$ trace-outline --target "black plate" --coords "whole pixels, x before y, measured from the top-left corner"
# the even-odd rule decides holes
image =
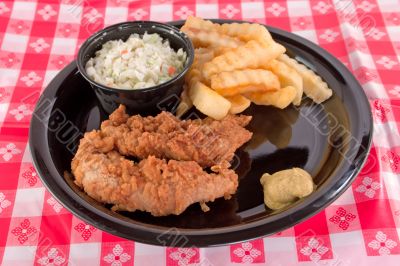
[[[211,211],[203,213],[197,203],[178,216],[153,217],[147,213],[139,212],[130,213],[126,212],[114,213],[109,208],[93,200],[72,183],[72,179],[64,178],[64,171],[70,171],[70,163],[77,146],[79,138],[76,134],[98,128],[101,121],[106,118],[89,84],[80,76],[74,61],[57,75],[44,92],[39,101],[31,123],[29,143],[35,166],[43,182],[53,195],[68,209],[78,217],[100,229],[119,236],[141,242],[158,245],[187,246],[205,246],[218,245],[241,241],[274,233],[292,226],[322,210],[344,192],[350,185],[363,165],[370,147],[372,132],[372,124],[371,113],[368,101],[360,85],[344,65],[326,51],[314,44],[296,35],[274,28],[268,27],[275,40],[283,44],[291,55],[321,75],[334,91],[333,97],[321,105],[316,105],[308,100],[304,100],[300,108],[290,107],[282,111],[272,107],[252,106],[245,113],[254,116],[249,128],[254,134],[252,140],[237,152],[237,171],[240,177],[239,188],[236,195],[230,200],[221,199],[209,204]],[[274,212],[266,208],[263,203],[263,194],[259,179],[263,172],[269,173],[297,166],[311,172],[318,189],[308,197],[279,212]],[[173,22],[177,26],[181,26],[183,22]]]

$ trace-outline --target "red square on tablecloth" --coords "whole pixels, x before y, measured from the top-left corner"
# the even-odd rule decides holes
[[[8,190],[15,189],[17,188],[19,172],[20,167],[21,163],[17,162],[13,163],[7,163],[1,162],[5,159],[0,156],[0,165],[1,169],[0,182],[0,190]]]
[[[42,220],[40,229],[41,235],[39,243],[43,241],[42,246],[44,242],[50,242],[55,245],[65,245],[71,243],[71,236],[72,214],[68,214],[52,215],[46,215],[42,216]]]
[[[351,204],[349,205],[332,205],[328,207],[324,210],[327,218],[327,223],[330,234],[335,233],[349,232],[362,229],[359,222],[357,209],[355,204]]]
[[[362,202],[357,202],[357,208],[359,216],[360,223],[363,230],[371,229],[390,228],[395,228],[396,226],[392,217],[391,212],[390,200],[386,199],[375,199]]]
[[[328,235],[329,233],[327,226],[327,222],[325,212],[321,212],[317,214],[308,219],[301,223],[295,226],[294,227],[296,238],[298,237],[307,236],[313,236]]]
[[[104,231],[102,231],[102,241],[105,242],[120,242],[125,240],[127,240],[120,237],[113,235]]]
[[[30,38],[34,38],[39,36],[43,38],[50,38],[54,37],[55,32],[57,24],[56,22],[36,21],[32,24],[31,36],[33,36]]]
[[[11,220],[11,218],[9,217],[4,217],[0,216],[0,236],[3,236],[1,237],[0,238],[0,247],[2,247],[6,246],[7,239],[7,235],[9,231],[9,227]]]

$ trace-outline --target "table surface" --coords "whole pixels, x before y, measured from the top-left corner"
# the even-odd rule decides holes
[[[155,0],[151,1],[119,0],[97,1],[68,0],[60,1],[0,1],[0,260],[3,265],[83,265],[87,263],[91,265],[233,265],[244,263],[275,265],[373,265],[377,264],[400,265],[400,139],[399,135],[400,107],[400,2],[393,0],[368,0],[264,1],[187,0],[181,1]],[[366,165],[351,187],[335,202],[317,215],[298,225],[275,235],[242,243],[212,248],[168,248],[146,245],[122,239],[96,229],[73,216],[55,200],[42,185],[33,166],[27,144],[29,123],[34,105],[40,94],[52,78],[75,57],[79,46],[87,37],[104,26],[127,20],[147,20],[166,21],[183,19],[192,14],[208,18],[240,19],[264,23],[296,33],[322,46],[336,56],[351,70],[362,85],[370,101],[374,120],[374,133],[373,146]]]

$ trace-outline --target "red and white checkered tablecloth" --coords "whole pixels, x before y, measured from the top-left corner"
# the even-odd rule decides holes
[[[15,1],[0,1],[0,257],[1,265],[135,265],[235,265],[243,263],[274,265],[377,265],[400,265],[400,28],[400,3],[396,0],[359,0],[265,1],[185,0],[181,1],[157,0],[150,1],[124,0],[93,1],[85,0],[73,0],[53,1],[49,0]],[[28,96],[35,101],[52,78],[75,57],[79,46],[87,37],[104,26],[127,20],[147,20],[166,21],[182,19],[191,14],[208,18],[240,19],[264,23],[296,33],[322,46],[340,59],[357,77],[368,96],[373,111],[375,128],[373,146],[366,165],[351,187],[334,203],[319,214],[296,226],[275,235],[243,243],[213,248],[165,248],[141,244],[116,237],[87,225],[64,209],[42,185],[33,167],[27,144],[29,123],[34,105],[21,100]]]

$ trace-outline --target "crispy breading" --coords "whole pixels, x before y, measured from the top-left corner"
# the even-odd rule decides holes
[[[137,164],[125,158],[113,149],[116,140],[111,137],[103,137],[100,131],[93,131],[85,134],[81,141],[77,152],[72,162],[72,172],[76,178],[75,183],[82,188],[86,193],[97,201],[114,205],[112,210],[121,210],[134,211],[138,210],[150,212],[153,216],[163,216],[171,214],[179,215],[190,205],[197,202],[203,202],[213,201],[217,198],[222,197],[228,198],[235,193],[238,185],[238,177],[234,171],[227,168],[227,164],[213,167],[214,173],[206,173],[195,161],[177,161],[173,160],[167,161],[150,156]]]
[[[228,161],[232,160],[235,151],[252,137],[252,133],[244,128],[250,121],[252,117],[242,115],[238,116],[230,115],[219,121],[212,119],[180,120],[168,112],[163,112],[154,117],[142,117],[138,115],[129,117],[125,112],[125,107],[121,105],[116,111],[110,115],[110,119],[103,122],[101,126],[101,134],[105,136],[112,137],[115,141],[114,145],[119,152],[124,155],[134,156],[141,159],[146,158],[151,155],[161,158],[165,158],[188,161],[195,161],[204,167],[216,165],[223,161]]]

